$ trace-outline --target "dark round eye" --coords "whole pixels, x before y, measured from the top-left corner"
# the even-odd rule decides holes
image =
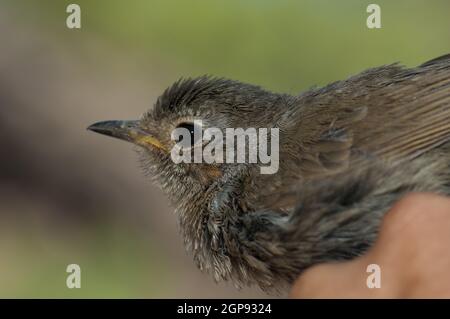
[[[190,140],[186,141],[183,141],[183,135],[181,135],[175,136],[179,139],[175,141],[178,143],[182,142],[184,148],[185,147],[191,147],[197,143],[202,137],[202,130],[200,126],[192,122],[184,122],[179,124],[178,124],[176,128],[178,129],[182,128],[188,130],[190,134]]]

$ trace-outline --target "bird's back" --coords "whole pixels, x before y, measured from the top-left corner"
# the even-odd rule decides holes
[[[317,171],[348,167],[351,160],[382,159],[393,161],[411,160],[450,141],[450,54],[423,64],[419,67],[408,69],[395,64],[371,69],[343,81],[336,82],[320,89],[307,92],[299,97],[299,110],[295,125],[298,136],[302,143],[302,160],[310,166],[312,171]]]

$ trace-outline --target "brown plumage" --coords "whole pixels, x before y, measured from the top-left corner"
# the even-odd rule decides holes
[[[163,93],[154,107],[140,121],[112,121],[97,123],[89,128],[94,131],[127,140],[139,145],[143,166],[165,190],[176,208],[186,246],[193,254],[196,262],[201,269],[211,272],[216,280],[233,280],[238,286],[256,284],[265,290],[279,289],[291,283],[305,268],[320,262],[352,258],[364,252],[375,239],[380,219],[396,200],[408,192],[421,191],[450,194],[450,54],[409,69],[394,64],[371,69],[345,80],[295,96],[269,92],[256,86],[229,80],[204,77],[179,81]],[[182,123],[189,123],[195,118],[202,118],[204,125],[222,128],[280,128],[280,169],[275,175],[260,175],[259,164],[174,164],[168,152],[175,143],[170,137],[171,131]]]

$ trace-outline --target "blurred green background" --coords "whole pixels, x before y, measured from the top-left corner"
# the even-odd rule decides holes
[[[446,0],[375,1],[381,8],[382,29],[366,28],[368,1],[208,0],[196,1],[104,0],[62,1],[0,0],[0,206],[0,297],[123,297],[128,298],[165,297],[264,297],[257,289],[250,288],[239,291],[226,284],[215,284],[209,276],[199,272],[184,249],[176,225],[176,218],[161,192],[142,175],[131,146],[85,132],[85,127],[99,119],[136,118],[152,105],[163,89],[179,77],[207,74],[227,77],[261,85],[272,90],[293,93],[344,78],[370,67],[396,62],[411,66],[450,52],[450,2]],[[81,6],[82,29],[73,31],[66,27],[66,6],[74,2]],[[72,263],[80,264],[82,274],[82,289],[66,288],[66,266]]]

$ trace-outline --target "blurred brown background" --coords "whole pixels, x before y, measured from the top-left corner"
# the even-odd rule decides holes
[[[367,1],[234,1],[78,1],[82,14],[82,30],[70,30],[65,26],[67,5],[75,1],[0,1],[0,297],[163,297],[259,297],[265,295],[252,287],[239,291],[226,284],[215,284],[212,278],[196,269],[178,234],[175,217],[163,194],[144,177],[130,145],[89,133],[86,128],[90,123],[105,119],[134,119],[150,108],[163,89],[180,76],[194,76],[207,73],[259,84],[271,89],[292,93],[347,77],[369,67],[399,61],[408,65],[415,65],[450,51],[450,3],[446,1],[377,1],[382,9],[382,30],[370,30],[365,26]],[[66,288],[66,266],[72,263],[80,264],[82,272],[82,289]]]

